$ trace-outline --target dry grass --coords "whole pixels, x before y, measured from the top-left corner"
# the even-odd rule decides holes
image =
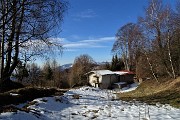
[[[9,80],[7,80],[5,81],[0,84],[0,93],[2,93],[10,90],[17,89],[25,87],[25,86],[20,83]]]
[[[164,104],[169,104],[175,107],[180,107],[180,77],[176,78],[178,79],[169,79],[171,80],[165,79],[161,79],[159,83],[153,80],[144,81],[136,90],[131,92],[118,94],[118,97],[123,100],[127,100],[129,101],[135,99],[141,101],[146,102],[150,104],[154,104],[158,102]]]
[[[22,88],[9,91],[8,92],[0,93],[0,113],[4,111],[3,108],[5,106],[12,104],[16,104],[23,103],[28,101],[32,101],[32,100],[37,98],[44,97],[48,96],[55,95],[58,93],[58,95],[64,95],[62,94],[67,91],[62,90],[58,90],[54,88],[41,88],[25,87],[27,88]],[[16,94],[18,95],[13,95],[10,93]]]
[[[81,96],[77,94],[73,94],[75,95],[72,95],[73,99],[79,99]]]

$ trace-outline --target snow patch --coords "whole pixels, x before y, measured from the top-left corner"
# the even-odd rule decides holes
[[[18,96],[20,94],[14,93],[10,93],[11,96]]]
[[[63,96],[59,96],[39,98],[34,100],[37,104],[32,105],[27,108],[31,111],[28,113],[22,111],[14,112],[1,113],[0,115],[0,119],[7,120],[25,120],[23,119],[30,120],[70,120],[68,119],[75,120],[91,120],[89,119],[99,120],[103,119],[104,120],[160,120],[180,120],[179,118],[180,114],[180,109],[177,109],[172,107],[168,105],[161,105],[157,104],[156,106],[148,105],[144,103],[141,103],[137,101],[131,102],[126,102],[119,100],[115,100],[114,97],[116,97],[112,90],[102,90],[98,88],[88,87],[81,87],[83,88],[76,89],[72,89],[66,92]],[[124,92],[126,89],[126,91],[134,89],[137,85],[136,84],[132,84],[129,90],[124,88]],[[76,95],[80,97],[72,97]]]

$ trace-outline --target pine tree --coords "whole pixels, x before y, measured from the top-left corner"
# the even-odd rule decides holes
[[[118,58],[117,54],[112,57],[111,70],[114,71],[118,71],[124,69],[124,64],[122,60],[123,59]]]

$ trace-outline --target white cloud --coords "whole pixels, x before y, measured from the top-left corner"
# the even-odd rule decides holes
[[[74,15],[73,14],[74,20],[78,20],[82,18],[93,18],[97,16],[97,14],[91,9],[87,9],[87,10],[80,12]]]
[[[49,38],[49,40],[51,43],[60,44],[65,43],[69,43],[69,40],[68,42],[66,38]]]
[[[104,44],[111,41],[114,41],[115,39],[115,37],[103,37],[101,38],[96,38],[84,40],[77,41],[75,42],[71,42],[69,41],[65,43],[63,43],[63,47],[68,48],[66,49],[70,49],[74,48],[72,49],[77,48],[75,49],[82,48],[103,48],[108,46]]]
[[[73,42],[70,40],[66,38],[49,38],[49,40],[50,42],[58,45],[62,45],[64,51],[68,51],[70,52],[75,51],[73,52],[80,50],[80,49],[84,49],[99,48],[99,49],[102,48],[109,47],[108,44],[108,42],[113,42],[115,39],[115,37],[102,37],[98,38],[93,38],[81,40],[78,41],[76,38],[76,41],[73,39]],[[25,44],[34,44],[34,46],[41,45],[40,49],[41,48],[43,47],[43,49],[48,47],[45,42],[40,41],[36,40],[34,41],[30,41]],[[77,36],[75,37],[80,39],[81,37]],[[28,46],[33,46],[31,45],[30,45]],[[71,38],[72,40],[72,37],[70,37]]]
[[[85,47],[89,45],[86,43],[82,43],[76,42],[78,43],[74,42],[73,43],[62,45],[66,48],[74,48]]]
[[[114,41],[115,39],[115,37],[103,37],[101,38],[92,39],[84,40],[80,41],[83,42],[87,42],[85,43],[93,42],[97,42],[95,43],[100,42]]]

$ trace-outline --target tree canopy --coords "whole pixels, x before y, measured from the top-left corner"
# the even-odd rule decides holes
[[[138,77],[148,77],[152,76],[156,79],[162,76],[168,76],[174,78],[179,75],[180,67],[179,62],[180,64],[180,38],[179,34],[180,28],[179,24],[180,12],[179,8],[180,2],[177,2],[177,6],[174,10],[167,4],[163,4],[162,0],[149,0],[149,4],[145,9],[145,15],[142,17],[138,17],[138,23],[128,23],[119,29],[116,34],[116,40],[113,46],[112,52],[120,54],[123,59],[125,65],[125,69],[132,70],[132,67],[135,66],[136,73]]]
[[[18,62],[24,60],[26,63],[32,56],[36,55],[40,55],[45,54],[48,52],[43,51],[49,49],[51,45],[52,46],[61,48],[63,46],[60,44],[54,44],[50,37],[53,35],[54,31],[60,31],[59,25],[60,25],[63,19],[64,12],[66,11],[67,7],[67,2],[66,2],[62,0],[1,0],[0,3],[0,59],[0,81],[2,82],[10,79],[10,77],[12,73],[18,64]]]

